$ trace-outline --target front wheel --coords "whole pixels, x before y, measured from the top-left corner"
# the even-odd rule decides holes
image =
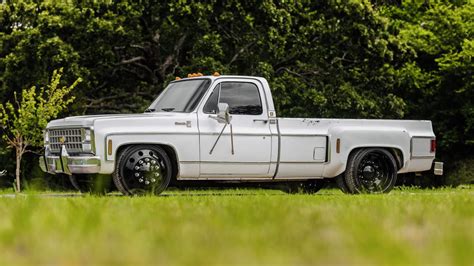
[[[347,187],[351,193],[387,193],[391,191],[396,183],[397,175],[397,165],[394,157],[391,153],[384,149],[376,148],[368,148],[355,151],[350,156],[344,178],[346,182]]]
[[[113,180],[118,190],[125,195],[137,195],[152,194],[157,195],[166,189],[170,182],[172,174],[172,165],[169,157],[161,147],[153,145],[138,145],[128,147],[123,150],[118,157],[113,175]]]

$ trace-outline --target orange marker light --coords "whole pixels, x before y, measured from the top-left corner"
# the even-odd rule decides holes
[[[336,141],[336,153],[340,153],[340,140],[339,137]]]
[[[108,154],[109,156],[112,155],[112,147],[113,149],[112,145],[112,141],[110,138],[108,141],[108,146],[107,144],[108,148],[107,146],[108,150]]]
[[[175,80],[181,80],[181,78],[180,77],[176,77]]]
[[[203,74],[199,72],[197,73],[192,73],[188,74],[188,76],[186,77],[190,78],[203,76]]]
[[[215,77],[220,76],[220,73],[218,72],[214,72],[213,76],[217,76]]]

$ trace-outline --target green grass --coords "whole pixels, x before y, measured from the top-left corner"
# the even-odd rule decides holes
[[[0,199],[0,265],[37,264],[73,265],[98,264],[208,265],[223,264],[291,264],[374,264],[435,264],[472,265],[474,261],[474,188],[426,190],[407,189],[394,191],[387,195],[345,195],[335,190],[324,190],[314,195],[289,195],[273,190],[244,190],[170,191],[159,197],[121,197],[117,196],[97,197],[90,196],[52,197],[48,194],[20,195],[13,197],[4,193]]]

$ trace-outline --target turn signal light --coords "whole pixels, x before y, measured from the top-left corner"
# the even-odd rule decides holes
[[[109,156],[112,155],[112,147],[113,149],[112,145],[112,141],[113,140],[109,139],[107,145],[108,143],[107,148],[108,148],[107,151],[108,149],[108,154]]]
[[[436,151],[436,139],[431,139],[430,152],[433,153]]]
[[[203,76],[203,74],[199,72],[197,73],[188,74],[187,78],[188,76],[188,78],[197,77]]]

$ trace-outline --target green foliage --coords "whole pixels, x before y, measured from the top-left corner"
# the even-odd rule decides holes
[[[37,88],[36,86],[23,90],[21,95],[21,99],[19,102],[15,91],[14,96],[15,102],[7,102],[5,105],[0,103],[0,120],[2,124],[4,134],[2,136],[3,140],[13,146],[17,146],[20,138],[23,146],[40,147],[43,143],[43,136],[42,132],[46,127],[47,123],[51,120],[56,118],[67,106],[73,102],[75,96],[70,96],[71,92],[81,80],[79,77],[71,86],[61,86],[60,82],[63,70],[59,69],[54,71],[50,83],[45,87]]]
[[[67,112],[74,114],[141,112],[174,76],[186,76],[189,72],[259,75],[268,79],[272,87],[279,116],[308,117],[425,119],[432,119],[439,146],[439,154],[448,158],[457,153],[469,154],[474,149],[473,64],[472,55],[474,4],[470,1],[397,1],[362,0],[340,1],[255,1],[213,1],[203,2],[181,1],[43,1],[19,0],[0,4],[0,98],[3,102],[14,98],[14,93],[38,83],[46,83],[53,69],[65,68],[63,79],[71,84],[78,75],[85,81],[73,92],[77,99]]]
[[[0,121],[2,128],[2,138],[9,147],[14,149],[16,154],[16,170],[15,174],[16,180],[16,191],[20,192],[20,177],[21,161],[24,154],[29,146],[38,147],[43,144],[43,131],[50,120],[54,119],[74,100],[74,96],[69,95],[81,80],[79,77],[71,86],[61,86],[60,83],[63,70],[59,69],[54,71],[50,82],[45,89],[43,86],[38,91],[35,85],[29,89],[24,89],[21,94],[21,100],[18,100],[17,93],[14,91],[14,102],[0,103]]]
[[[474,184],[474,159],[473,157],[469,157],[467,158],[459,159],[459,160],[455,162],[452,168],[455,169],[451,172],[449,172],[446,178],[446,183],[449,185],[453,186],[457,186],[463,184]]]
[[[397,70],[396,94],[403,98],[407,102],[406,118],[429,119],[434,122],[434,129],[437,135],[440,148],[439,153],[448,157],[450,153],[459,154],[469,154],[474,147],[473,114],[474,102],[473,83],[474,64],[472,58],[473,50],[474,23],[472,19],[474,15],[474,5],[469,1],[465,2],[459,1],[451,3],[439,2],[421,4],[417,1],[405,1],[401,7],[392,6],[384,10],[384,14],[392,18],[390,29],[392,40],[398,50],[395,62],[400,66]]]

